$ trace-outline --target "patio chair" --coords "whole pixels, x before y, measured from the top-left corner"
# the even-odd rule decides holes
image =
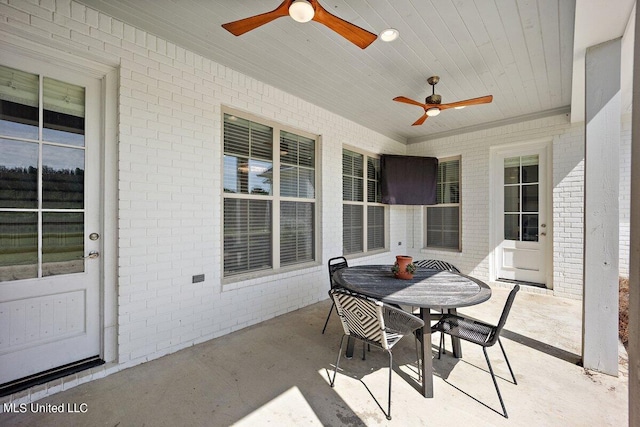
[[[414,264],[418,267],[427,268],[445,271],[451,271],[456,273],[460,273],[459,269],[458,269],[453,265],[445,261],[433,259],[423,260],[414,261]]]
[[[432,332],[440,332],[451,335],[472,343],[482,346],[485,358],[487,362],[491,376],[501,404],[505,418],[509,418],[487,353],[486,348],[493,346],[497,341],[500,346],[505,360],[513,380],[513,384],[518,384],[500,339],[500,335],[506,321],[516,295],[520,288],[518,284],[510,291],[497,326],[492,325],[458,315],[446,314],[431,328]],[[440,358],[442,347],[443,341],[442,339],[438,349],[438,358]]]
[[[398,308],[368,297],[351,292],[345,289],[334,288],[329,293],[335,303],[337,311],[342,323],[344,331],[341,341],[333,377],[330,381],[330,386],[334,387],[337,372],[345,338],[348,336],[360,340],[369,345],[375,346],[387,351],[389,358],[388,408],[386,414],[387,419],[391,421],[391,382],[393,367],[392,347],[406,335],[412,334],[415,330],[424,327],[424,322],[419,318]]]
[[[340,269],[348,267],[348,263],[346,259],[342,256],[329,259],[328,264],[328,268],[330,284],[330,290],[340,286],[333,281],[332,277],[335,272]],[[335,302],[333,302],[329,312],[324,325],[322,332],[324,334],[330,317],[333,311],[335,306]]]

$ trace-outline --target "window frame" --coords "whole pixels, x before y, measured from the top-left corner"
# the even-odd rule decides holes
[[[220,116],[220,219],[220,232],[221,250],[220,263],[221,279],[223,285],[244,281],[255,278],[270,276],[320,265],[321,251],[321,209],[320,205],[321,197],[320,154],[321,136],[298,129],[243,111],[234,109],[226,106],[222,106]],[[225,139],[224,135],[225,115],[230,115],[272,128],[272,159],[273,181],[271,185],[271,194],[231,193],[224,190],[225,179],[224,171],[225,151]],[[271,202],[271,267],[232,274],[226,274],[224,263],[224,242],[225,238],[224,225],[224,211],[225,199],[256,200],[267,200]],[[309,198],[282,196],[280,187],[281,183],[280,174],[281,168],[280,137],[282,131],[314,140],[314,198]],[[313,222],[314,230],[312,234],[313,259],[310,261],[281,265],[280,259],[281,241],[281,223],[280,218],[282,202],[290,202],[313,203]]]
[[[424,211],[424,250],[434,250],[452,252],[462,252],[462,179],[462,155],[456,155],[454,156],[450,156],[438,158],[438,179],[440,175],[440,165],[447,162],[458,161],[459,164],[458,169],[458,203],[438,203],[434,205],[425,206]],[[429,210],[433,209],[450,208],[453,207],[458,207],[458,241],[457,248],[453,248],[444,246],[429,246],[428,231],[428,222]],[[441,181],[437,180],[436,185],[440,185]]]
[[[344,219],[342,226],[342,244],[343,252],[346,257],[353,258],[372,255],[380,253],[389,252],[390,242],[390,233],[389,229],[390,223],[389,206],[381,202],[368,202],[368,195],[369,180],[368,175],[368,158],[380,160],[380,154],[372,153],[350,145],[343,145],[341,153],[341,159],[344,158],[345,151],[349,151],[363,156],[363,161],[362,176],[357,178],[361,178],[363,183],[362,190],[363,201],[353,201],[344,199],[344,190],[342,190],[342,196],[343,216],[344,214],[344,205],[358,206],[362,206],[362,222],[363,226],[362,239],[362,251],[356,252],[346,252],[344,245],[344,229],[345,231]],[[380,248],[368,249],[369,238],[368,211],[368,207],[382,207],[384,217],[383,221],[384,227],[384,245]],[[344,174],[341,165],[341,180],[344,186]]]

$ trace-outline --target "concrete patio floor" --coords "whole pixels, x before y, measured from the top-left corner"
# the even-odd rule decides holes
[[[386,408],[387,354],[374,348],[362,362],[360,343],[352,360],[342,358],[335,388],[329,387],[328,372],[333,369],[342,331],[337,316],[333,314],[325,335],[321,330],[330,305],[327,300],[242,330],[41,399],[36,404],[63,405],[86,409],[84,413],[0,413],[0,426],[253,426],[261,425],[360,426],[390,425],[405,426],[532,426],[624,426],[628,424],[628,378],[624,348],[620,346],[620,375],[615,377],[587,371],[576,364],[581,344],[581,302],[520,291],[517,297],[502,338],[519,385],[513,385],[498,345],[488,350],[510,418],[504,418],[480,347],[463,342],[463,359],[453,359],[449,351],[441,360],[434,359],[435,380],[434,399],[424,399],[418,391],[414,341],[408,336],[394,348],[392,420],[388,422],[372,395]],[[487,303],[461,310],[464,314],[496,323],[509,290],[497,288]]]

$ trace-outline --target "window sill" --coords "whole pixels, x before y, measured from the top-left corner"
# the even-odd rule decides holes
[[[222,279],[222,291],[229,291],[259,285],[267,282],[271,282],[283,278],[301,275],[309,273],[309,269],[317,269],[323,265],[314,261],[311,262],[283,267],[277,270],[269,269],[262,270],[230,276]]]
[[[390,253],[390,250],[387,248],[383,248],[385,249],[381,249],[367,252],[356,253],[352,254],[344,255],[347,260],[349,260],[354,259],[352,260],[359,259],[374,256],[386,253]]]
[[[420,250],[420,253],[439,252],[457,253],[461,253],[462,251],[461,249],[453,248],[433,247],[425,247]]]

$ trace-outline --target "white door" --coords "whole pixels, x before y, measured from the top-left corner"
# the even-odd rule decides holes
[[[100,302],[100,223],[99,126],[101,88],[99,80],[69,70],[56,69],[51,64],[28,58],[4,58],[0,66],[0,385],[101,354]]]
[[[547,277],[550,234],[548,210],[548,175],[547,166],[548,148],[547,144],[534,144],[513,149],[504,149],[494,152],[492,160],[493,186],[493,206],[495,253],[495,278],[509,281],[528,282],[543,285],[551,284]]]

